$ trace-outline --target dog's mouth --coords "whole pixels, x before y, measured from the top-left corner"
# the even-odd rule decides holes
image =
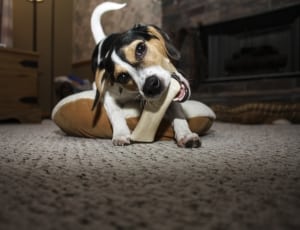
[[[186,101],[189,97],[189,90],[190,92],[188,85],[187,87],[186,83],[180,80],[179,76],[177,76],[174,72],[171,77],[178,81],[178,82],[180,85],[180,89],[178,93],[173,100],[173,101],[182,102]]]

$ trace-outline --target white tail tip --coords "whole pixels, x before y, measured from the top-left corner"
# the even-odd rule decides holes
[[[104,2],[96,7],[93,12],[91,18],[91,28],[95,42],[98,43],[103,39],[106,37],[100,22],[101,18],[101,16],[105,13],[109,11],[116,10],[118,10],[126,6],[126,3],[120,4],[121,3],[109,2]]]

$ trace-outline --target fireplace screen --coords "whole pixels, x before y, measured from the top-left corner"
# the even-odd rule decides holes
[[[252,78],[279,77],[294,76],[300,73],[299,54],[300,50],[299,45],[300,17],[299,18],[300,6],[269,13],[212,25],[200,28],[202,46],[204,47],[206,57],[208,61],[208,72],[204,80],[210,81]]]

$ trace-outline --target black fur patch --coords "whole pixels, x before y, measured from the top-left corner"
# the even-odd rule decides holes
[[[92,108],[93,111],[98,104],[100,97],[99,99],[100,95],[100,94],[98,90],[96,90],[96,93]]]

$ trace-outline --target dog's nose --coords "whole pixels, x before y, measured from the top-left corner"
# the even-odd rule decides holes
[[[157,95],[161,92],[162,88],[162,86],[161,82],[157,76],[153,75],[153,76],[148,77],[145,82],[143,89],[144,95],[148,97],[153,97]]]

